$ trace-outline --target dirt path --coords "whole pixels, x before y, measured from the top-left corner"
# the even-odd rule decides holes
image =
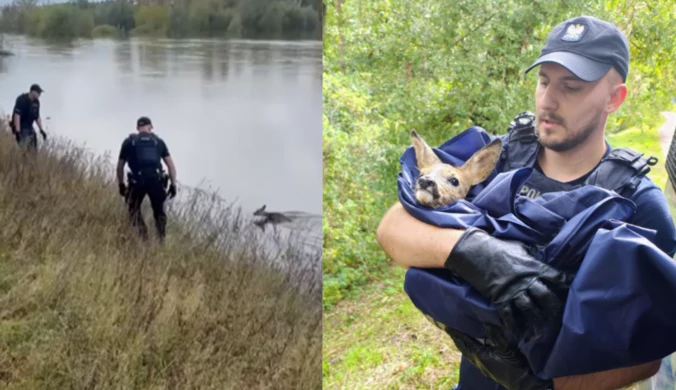
[[[664,111],[660,113],[665,117],[666,121],[659,129],[659,135],[661,147],[663,153],[663,157],[665,160],[673,137],[674,132],[676,128],[676,112]]]

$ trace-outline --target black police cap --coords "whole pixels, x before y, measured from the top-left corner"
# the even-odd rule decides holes
[[[550,33],[538,59],[526,70],[525,74],[536,66],[547,62],[551,62],[559,64],[581,79],[590,82],[598,80],[614,67],[626,82],[629,66],[629,46],[628,41],[624,34],[614,25],[591,16],[579,16],[565,21],[556,26]]]

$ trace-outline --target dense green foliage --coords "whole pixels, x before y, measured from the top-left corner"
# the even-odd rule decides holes
[[[86,0],[74,0],[68,3],[37,6],[37,0],[15,0],[14,4],[4,8],[0,22],[0,31],[17,33],[46,38],[64,38],[135,35],[146,35],[178,38],[187,37],[205,37],[311,39],[321,39],[322,11],[321,2],[314,0],[176,0],[171,6],[167,3],[143,1],[135,5],[123,0],[113,0],[91,4]]]
[[[613,22],[629,37],[631,50],[628,98],[620,110],[609,117],[608,132],[659,126],[659,111],[667,107],[674,93],[676,41],[670,22],[676,15],[675,0],[645,2],[630,0],[588,1],[538,1],[494,0],[477,2],[466,0],[451,2],[433,0],[428,2],[375,0],[369,2],[332,0],[326,2],[327,8],[324,45],[324,248],[324,304],[328,308],[357,287],[377,279],[389,262],[375,241],[376,227],[385,210],[396,201],[396,176],[399,170],[399,156],[409,144],[408,133],[414,127],[433,145],[438,145],[469,126],[478,125],[493,133],[502,133],[516,113],[534,109],[535,72],[526,75],[522,72],[535,60],[552,27],[570,17],[586,13]]]

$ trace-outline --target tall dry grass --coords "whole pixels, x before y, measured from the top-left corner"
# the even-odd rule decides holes
[[[276,248],[267,243],[234,206],[220,203],[213,197],[198,191],[170,205],[168,233],[166,244],[144,246],[129,225],[123,202],[114,184],[113,167],[103,157],[93,158],[69,143],[49,141],[35,157],[24,156],[6,130],[0,133],[0,388],[13,389],[321,389],[321,252],[301,254],[300,245]],[[154,225],[146,202],[144,215],[151,233]]]

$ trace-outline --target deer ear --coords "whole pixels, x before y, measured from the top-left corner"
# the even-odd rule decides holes
[[[472,186],[479,184],[488,178],[495,167],[496,164],[501,153],[502,143],[500,139],[496,139],[476,152],[471,158],[466,161],[464,165],[460,168],[463,172],[466,178]]]
[[[414,148],[416,158],[416,162],[418,169],[421,169],[435,164],[442,163],[440,159],[436,155],[430,146],[419,136],[415,130],[412,130],[410,136],[412,144]]]

